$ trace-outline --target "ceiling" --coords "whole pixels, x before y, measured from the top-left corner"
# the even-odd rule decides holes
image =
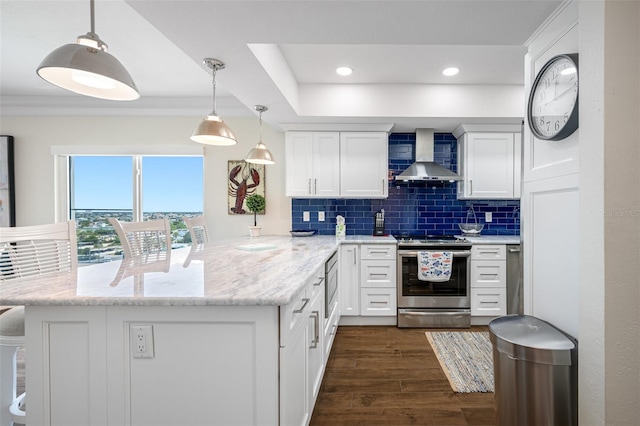
[[[502,88],[523,90],[525,43],[562,1],[556,0],[506,0],[348,1],[314,0],[278,1],[96,0],[95,32],[109,45],[109,51],[126,66],[141,92],[141,99],[131,102],[114,102],[83,97],[48,84],[34,72],[47,53],[90,30],[89,0],[48,1],[0,0],[1,47],[0,92],[3,115],[73,114],[84,115],[166,115],[203,116],[211,110],[211,72],[201,64],[204,57],[215,57],[228,65],[217,73],[217,111],[223,116],[254,116],[253,105],[262,104],[270,108],[262,117],[267,124],[284,129],[303,123],[332,124],[393,125],[393,131],[412,131],[418,127],[431,127],[439,131],[449,131],[462,122],[519,122],[524,103],[516,108],[516,114],[499,111],[473,115],[464,111],[465,95],[450,97],[456,104],[441,114],[433,106],[422,109],[420,96],[444,88],[462,93],[476,89],[486,94]],[[440,70],[453,64],[462,70],[456,77],[444,77]],[[334,68],[345,64],[355,69],[350,77],[337,76]]]

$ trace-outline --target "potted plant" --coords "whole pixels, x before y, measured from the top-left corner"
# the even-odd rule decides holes
[[[248,210],[253,213],[254,217],[254,225],[249,227],[251,237],[252,236],[260,236],[261,227],[257,225],[257,213],[264,211],[266,204],[266,200],[262,195],[256,194],[252,194],[246,198],[245,202]]]

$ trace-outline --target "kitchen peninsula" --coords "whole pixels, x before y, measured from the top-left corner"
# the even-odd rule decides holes
[[[146,264],[105,263],[80,268],[75,272],[2,282],[2,304],[26,306],[26,379],[29,424],[136,425],[213,425],[308,424],[315,399],[311,384],[323,371],[326,357],[311,352],[321,339],[321,321],[324,317],[324,263],[336,250],[341,242],[368,243],[395,243],[392,237],[349,236],[342,241],[327,235],[302,238],[266,237],[242,238],[173,250],[169,259]]]

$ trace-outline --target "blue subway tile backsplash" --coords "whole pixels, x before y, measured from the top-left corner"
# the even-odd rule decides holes
[[[465,222],[469,211],[474,210],[478,223],[485,224],[482,235],[520,235],[520,202],[516,200],[457,200],[456,195],[456,184],[447,182],[401,182],[389,181],[389,195],[387,199],[291,199],[292,226],[293,230],[315,230],[322,235],[331,235],[335,233],[336,215],[345,217],[347,235],[369,235],[373,233],[375,212],[385,209],[385,230],[389,235],[410,234],[427,235],[460,234],[458,224]],[[394,177],[410,165],[415,157],[415,133],[394,133],[389,135],[389,169]],[[456,172],[457,158],[457,142],[455,137],[448,133],[436,133],[434,140],[434,160],[440,164]],[[485,223],[485,212],[492,212],[492,223]],[[310,212],[310,221],[305,223],[302,219],[305,211]],[[325,222],[318,221],[318,215],[321,211],[325,212]]]

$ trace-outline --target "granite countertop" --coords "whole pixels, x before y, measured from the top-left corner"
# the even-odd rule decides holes
[[[497,235],[473,236],[461,235],[455,237],[465,238],[473,244],[521,244],[520,236],[508,235]]]
[[[244,237],[173,250],[169,259],[157,260],[153,262],[132,264],[117,261],[79,267],[77,273],[46,274],[38,277],[9,280],[0,283],[0,292],[3,305],[53,305],[64,306],[79,305],[83,306],[100,305],[202,306],[211,305],[284,305],[290,302],[342,242],[355,243],[395,243],[394,237],[351,236],[338,240],[333,236],[292,237],[287,236],[264,236],[257,238]]]

